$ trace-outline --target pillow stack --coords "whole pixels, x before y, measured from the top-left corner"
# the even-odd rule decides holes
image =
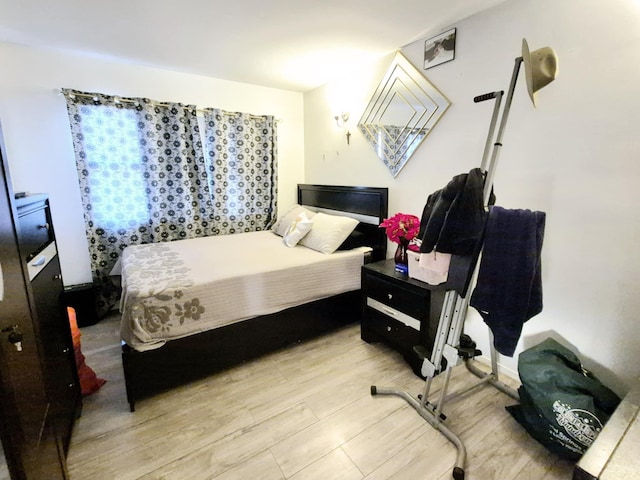
[[[299,205],[294,205],[274,224],[272,231],[276,234],[282,236],[285,244],[289,247],[294,247],[299,243],[306,247],[325,254],[330,254],[336,251],[356,228],[358,221],[349,217],[334,215],[329,215],[321,212],[315,213]]]

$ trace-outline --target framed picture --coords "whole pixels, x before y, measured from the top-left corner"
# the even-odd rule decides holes
[[[424,65],[424,69],[428,69],[452,60],[455,58],[456,27],[441,34],[431,38],[425,41]]]

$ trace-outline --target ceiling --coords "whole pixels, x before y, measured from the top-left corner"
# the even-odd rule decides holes
[[[436,34],[466,17],[500,3],[505,0],[342,0],[226,0],[108,0],[0,0],[0,41],[40,48],[52,48],[127,62],[276,88],[304,92],[326,83],[348,68],[377,59],[427,35]]]

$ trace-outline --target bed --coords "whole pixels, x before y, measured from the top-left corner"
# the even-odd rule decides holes
[[[122,358],[127,398],[131,411],[135,411],[137,401],[298,342],[309,339],[359,320],[361,315],[360,270],[363,263],[386,258],[387,239],[379,224],[387,215],[387,188],[335,186],[299,184],[297,203],[314,218],[318,233],[324,221],[333,226],[337,218],[355,218],[356,228],[333,254],[322,253],[323,245],[314,245],[318,236],[313,229],[294,247],[284,246],[284,238],[271,231],[255,232],[130,247],[123,253],[121,270],[123,291],[121,310]],[[286,225],[279,219],[273,230],[283,230]]]

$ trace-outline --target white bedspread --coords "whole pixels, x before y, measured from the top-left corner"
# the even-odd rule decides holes
[[[304,303],[360,288],[360,270],[366,248],[323,254],[302,246],[285,247],[282,238],[269,231],[263,231],[127,247],[122,256],[122,283],[123,291],[121,303],[122,318],[121,331],[122,339],[132,348],[141,351],[157,348],[169,340],[216,328],[256,316],[272,313]]]

